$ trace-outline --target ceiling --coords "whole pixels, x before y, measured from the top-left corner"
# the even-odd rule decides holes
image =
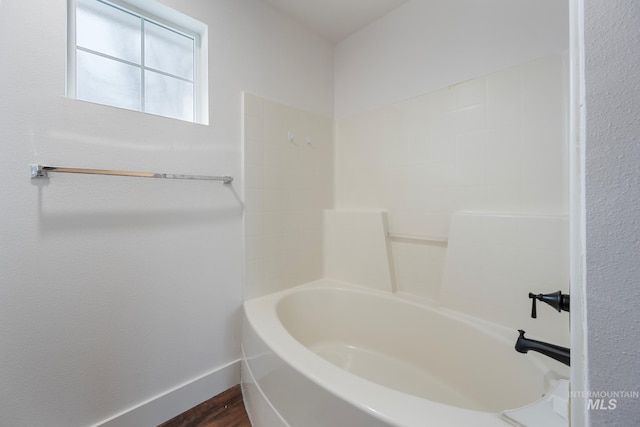
[[[409,0],[263,0],[287,14],[316,33],[330,41],[336,43],[408,1]]]

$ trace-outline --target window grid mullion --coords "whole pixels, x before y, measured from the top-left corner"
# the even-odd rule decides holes
[[[141,96],[141,111],[146,113],[146,104],[145,99],[146,99],[145,68],[146,70],[145,63],[145,19],[141,17],[141,92],[140,90]]]
[[[195,80],[189,79],[182,77],[169,73],[150,67],[145,66],[144,69],[150,71],[169,77],[189,83],[195,83]]]
[[[193,70],[193,99],[192,101],[193,117],[192,117],[194,121],[197,120],[198,110],[198,100],[199,94],[197,93],[196,86],[195,82],[198,77],[197,74],[198,70],[197,69],[197,61],[196,42],[194,38],[192,46]]]
[[[80,46],[76,46],[77,50],[83,51],[98,56],[111,60],[139,68],[157,73],[162,75],[180,80],[185,82],[194,84],[195,80],[190,79],[179,76],[166,72],[150,67],[143,66],[140,64],[119,58],[97,51]]]

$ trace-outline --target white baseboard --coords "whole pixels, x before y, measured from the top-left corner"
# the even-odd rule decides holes
[[[131,408],[91,427],[121,427],[144,426],[156,426],[174,417],[224,391],[240,383],[240,360],[236,360],[175,388]]]

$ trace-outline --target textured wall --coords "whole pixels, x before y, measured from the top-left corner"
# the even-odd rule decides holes
[[[610,1],[584,0],[584,15],[586,126],[586,295],[588,382],[591,391],[640,391],[640,318],[637,313],[640,296],[640,181],[640,84],[638,77],[640,66],[640,4],[633,0],[616,0]],[[589,414],[592,426],[623,426],[640,425],[639,399],[618,399],[616,410],[592,410]]]

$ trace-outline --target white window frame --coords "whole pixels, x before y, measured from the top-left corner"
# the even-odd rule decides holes
[[[190,38],[194,39],[194,123],[208,124],[208,30],[206,25],[195,19],[155,1],[151,0],[98,0],[104,3],[109,4],[124,11],[140,17],[144,20],[167,28]],[[68,98],[77,99],[76,92],[76,0],[67,0],[67,35],[67,51],[66,94]],[[147,114],[151,114],[144,111],[130,110]],[[142,70],[148,69],[142,64]],[[144,84],[142,88],[144,100]]]

